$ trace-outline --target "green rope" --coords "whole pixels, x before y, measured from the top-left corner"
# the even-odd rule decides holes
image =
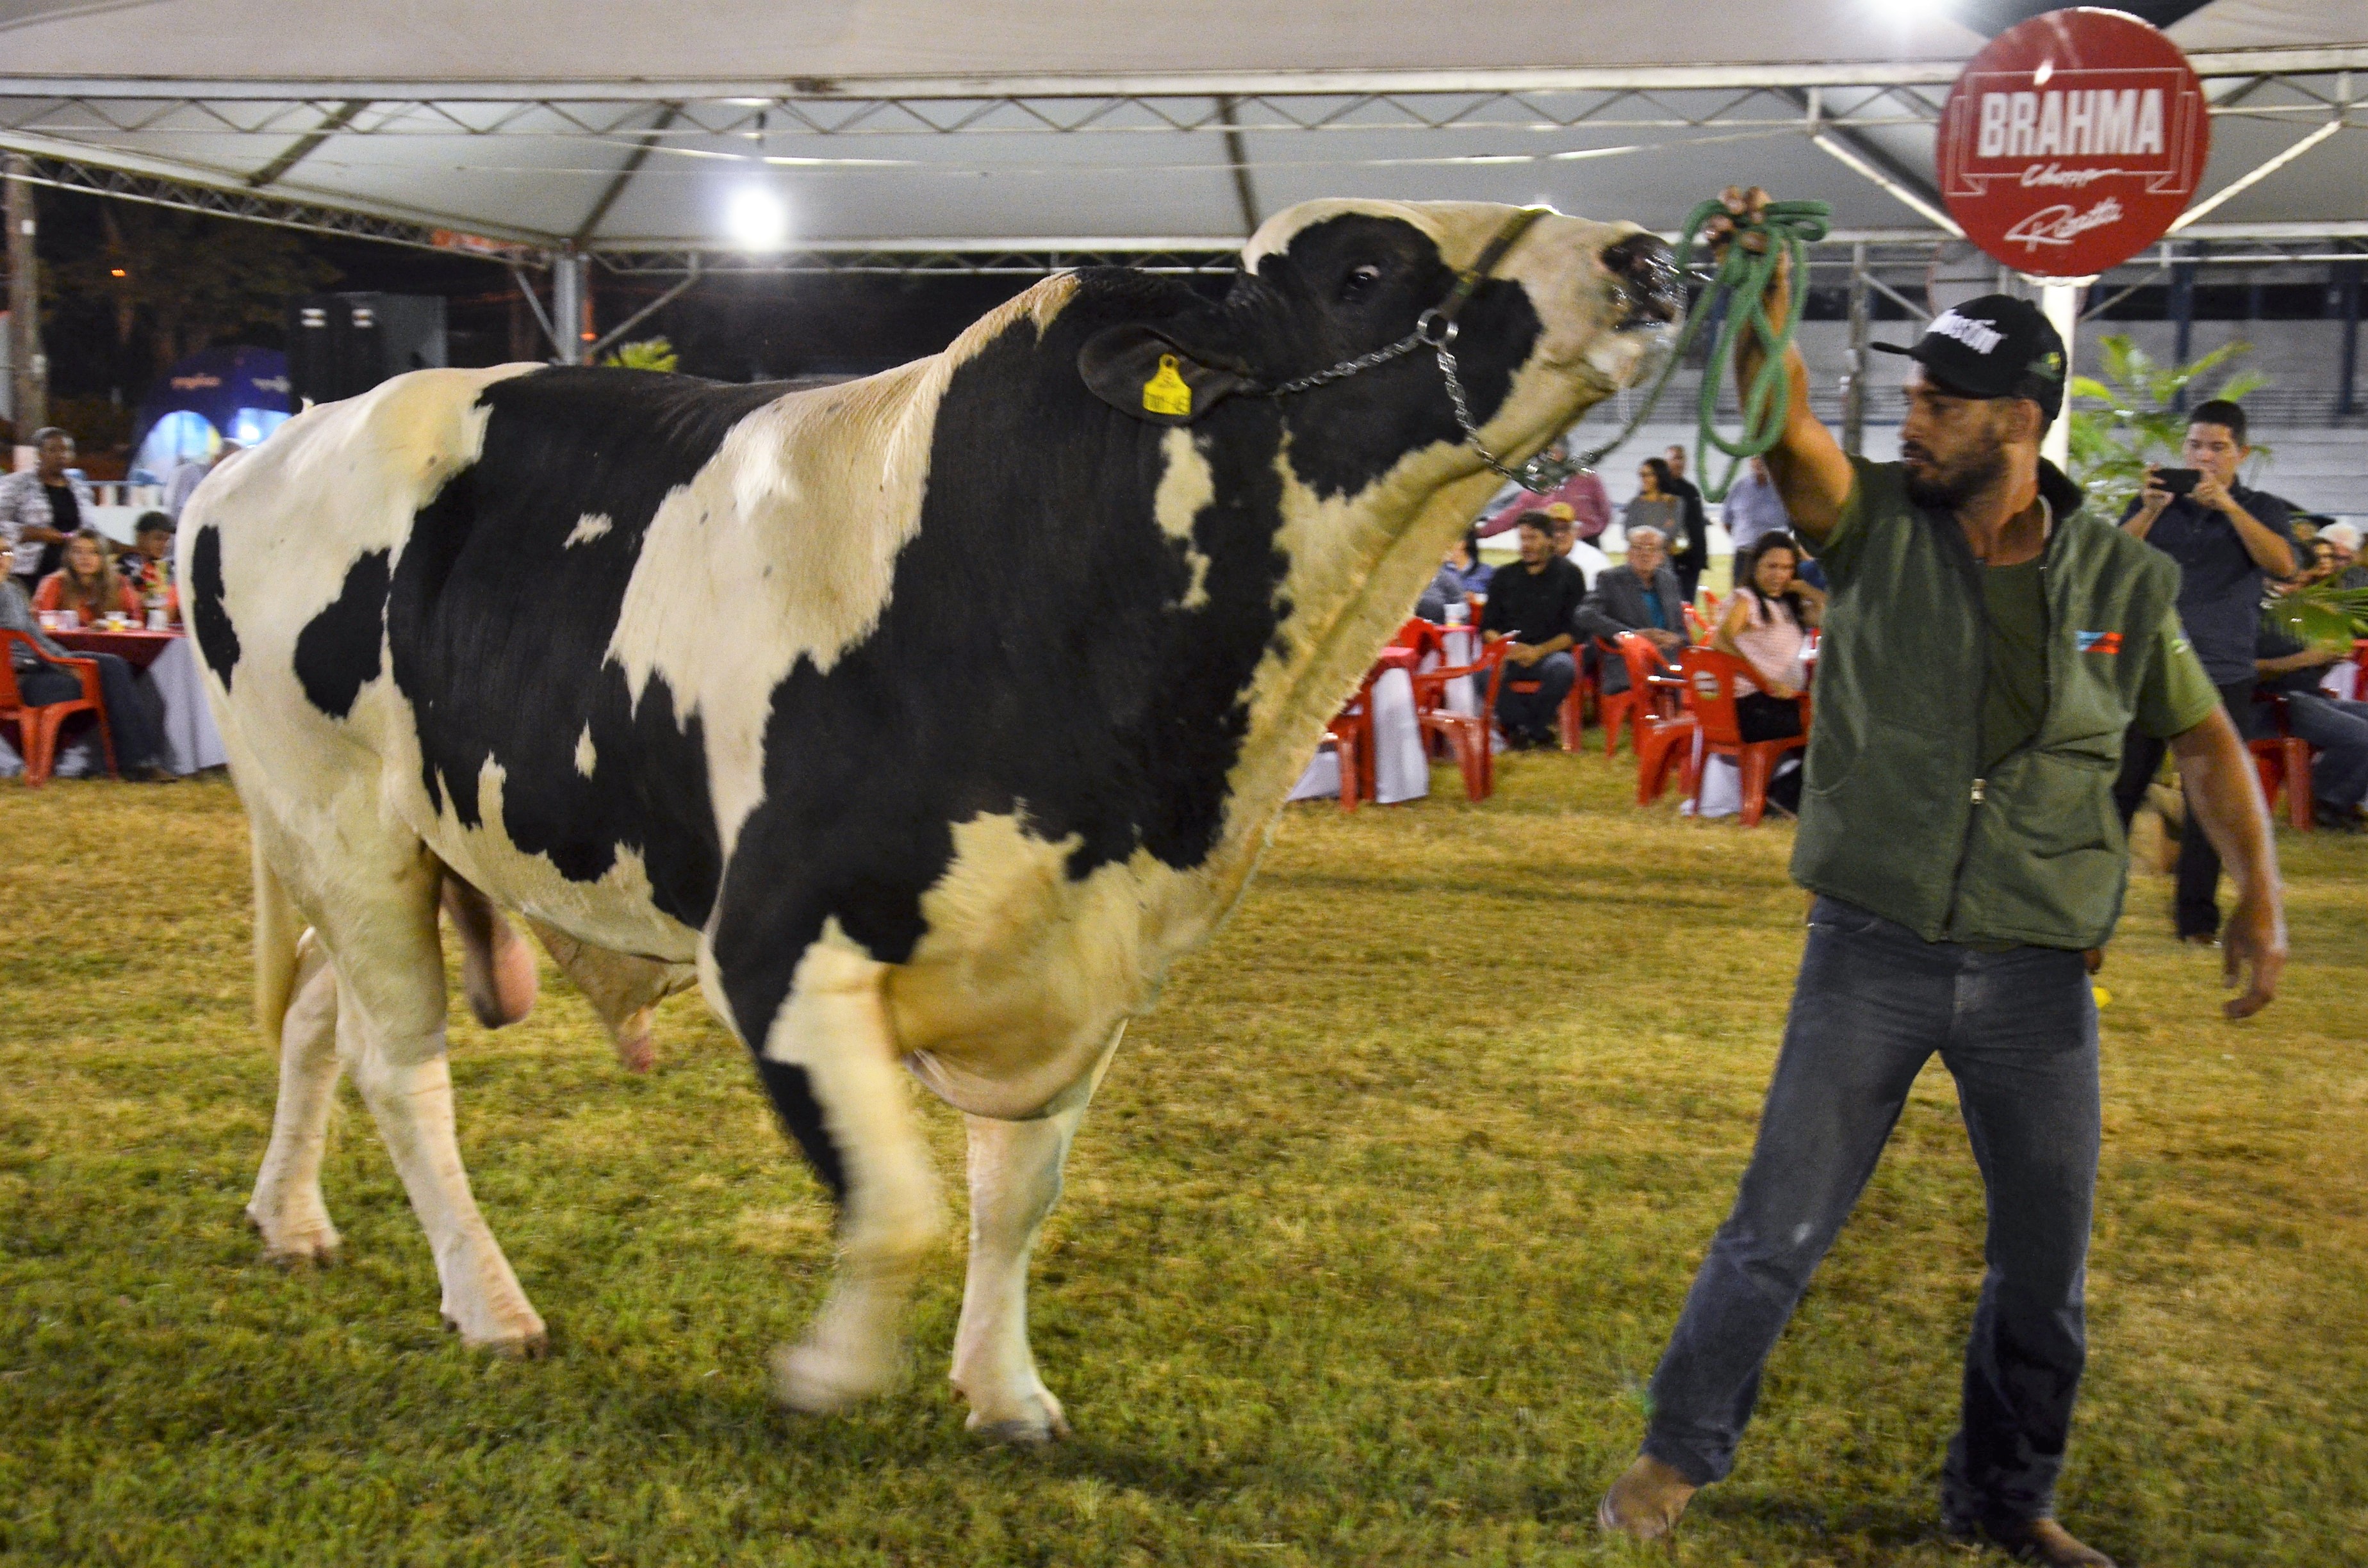
[[[1731,244],[1640,409],[1620,438],[1625,440],[1651,412],[1707,321],[1719,314],[1722,322],[1704,366],[1700,396],[1695,463],[1705,501],[1723,501],[1745,461],[1774,448],[1790,415],[1790,386],[1784,365],[1809,288],[1806,247],[1827,235],[1830,208],[1817,201],[1770,202],[1757,220],[1736,218],[1738,230],[1758,229],[1771,242],[1758,253],[1738,243]],[[1761,368],[1742,397],[1742,429],[1732,441],[1716,429],[1715,412],[1719,392],[1731,369],[1740,336],[1748,329],[1764,355]],[[1715,199],[1697,205],[1685,222],[1675,261],[1683,276],[1703,225],[1715,217],[1730,214]],[[1781,331],[1769,322],[1764,298],[1782,260],[1792,261],[1790,309]],[[1706,456],[1712,446],[1729,457],[1725,475],[1712,486]]]

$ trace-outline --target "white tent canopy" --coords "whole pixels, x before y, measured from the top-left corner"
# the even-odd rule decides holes
[[[1318,194],[1531,200],[1670,228],[1692,201],[1738,179],[1832,202],[1845,230],[1929,234],[1932,126],[1949,83],[1983,36],[1917,0],[1670,0],[1649,6],[1510,0],[1455,8],[1391,0],[728,0],[673,8],[609,0],[347,0],[317,10],[248,0],[0,0],[0,146],[33,156],[36,177],[89,185],[102,169],[127,193],[212,190],[221,208],[285,222],[372,213],[388,237],[427,241],[436,230],[613,253],[722,250],[734,195],[760,185],[786,202],[798,247],[1076,250],[1227,246],[1263,213]],[[2330,125],[2342,126],[2212,211],[2213,233],[2368,233],[2368,165],[2350,73],[2368,70],[2368,6],[2360,0],[2217,0],[2169,29],[2206,74],[2217,107],[2205,201]]]

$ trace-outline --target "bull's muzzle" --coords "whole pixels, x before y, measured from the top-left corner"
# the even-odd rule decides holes
[[[1684,306],[1682,283],[1668,244],[1647,232],[1629,234],[1603,249],[1599,257],[1621,292],[1624,307],[1618,327],[1622,331],[1656,327],[1676,322]]]

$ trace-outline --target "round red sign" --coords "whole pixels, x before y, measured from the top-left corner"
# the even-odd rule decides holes
[[[2056,11],[2026,20],[1998,36],[1969,62],[1951,91],[1941,126],[1937,158],[1942,191],[1952,214],[1984,251],[2021,272],[2054,277],[2089,277],[2126,260],[2163,235],[2195,194],[2206,164],[2211,129],[2201,85],[2178,46],[2150,25],[2121,12],[2086,7]]]

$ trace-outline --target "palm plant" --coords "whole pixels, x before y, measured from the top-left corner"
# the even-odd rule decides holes
[[[2250,349],[2249,344],[2233,341],[2182,366],[2158,363],[2123,334],[2100,337],[2101,376],[2074,376],[2069,387],[2072,397],[2103,407],[2074,407],[2069,436],[2072,477],[2087,493],[2089,506],[2100,515],[2117,518],[2143,487],[2147,467],[2178,462],[2188,422],[2180,396]],[[2265,376],[2241,369],[2212,391],[2213,397],[2237,401],[2266,383]]]
[[[667,337],[662,335],[623,344],[601,361],[604,366],[670,373],[677,369],[678,356]]]

